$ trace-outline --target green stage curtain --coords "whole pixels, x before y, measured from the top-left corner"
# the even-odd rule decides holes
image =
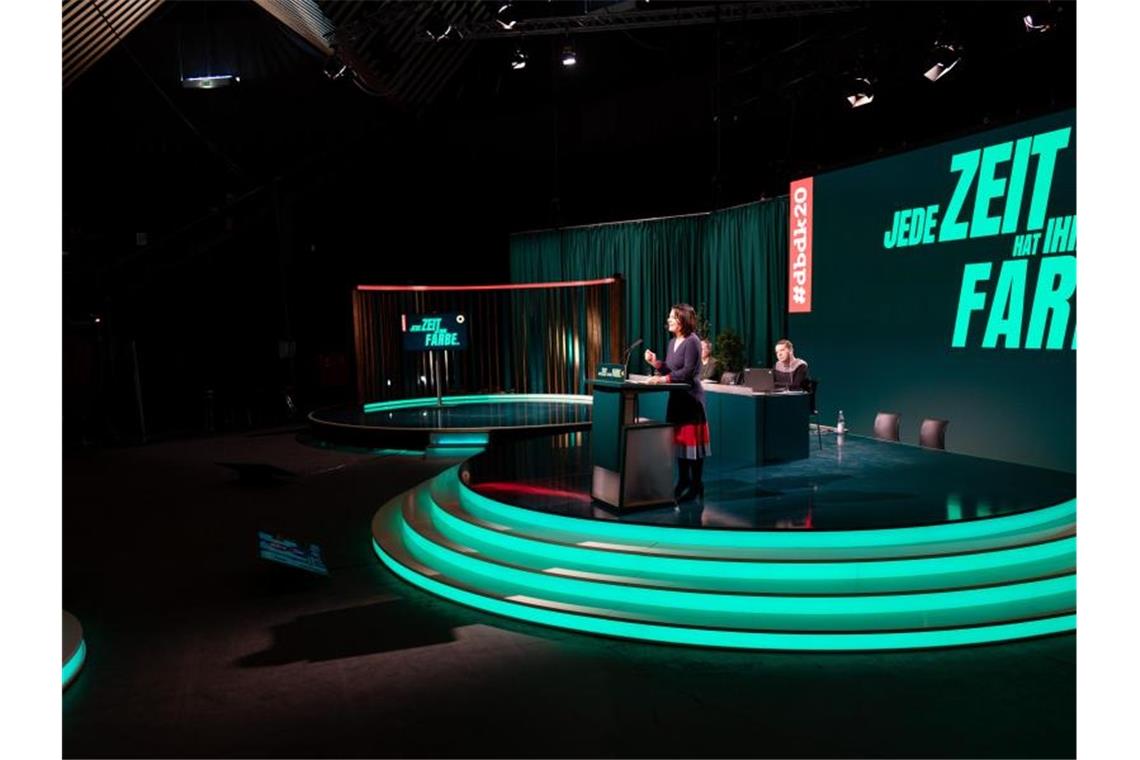
[[[511,239],[511,277],[514,282],[590,279],[620,274],[625,279],[624,316],[628,340],[642,339],[661,355],[665,349],[665,318],[672,303],[684,300],[699,308],[703,303],[712,334],[729,327],[739,333],[744,341],[746,362],[752,366],[770,366],[774,361],[772,346],[786,334],[788,201],[787,196],[705,214],[515,234]],[[638,360],[630,367],[646,369]],[[602,360],[619,360],[621,356],[609,356]]]

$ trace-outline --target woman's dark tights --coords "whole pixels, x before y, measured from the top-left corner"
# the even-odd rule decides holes
[[[685,500],[703,496],[703,459],[691,459],[679,458],[678,463],[679,478],[674,492],[676,498]]]

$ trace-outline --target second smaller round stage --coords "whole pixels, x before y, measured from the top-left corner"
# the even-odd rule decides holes
[[[86,657],[86,646],[83,635],[83,629],[78,619],[71,613],[64,609],[62,619],[62,641],[63,645],[62,674],[62,688],[66,689],[74,680],[85,663]]]
[[[562,394],[504,394],[444,396],[441,403],[434,397],[375,402],[357,406],[340,406],[313,411],[309,416],[310,427],[317,438],[334,443],[373,448],[436,449],[467,449],[484,447],[492,440],[504,440],[582,432],[590,429],[593,398],[589,396]]]

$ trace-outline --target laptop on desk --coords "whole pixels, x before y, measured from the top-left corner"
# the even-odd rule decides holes
[[[748,387],[754,392],[774,392],[776,388],[772,369],[762,368],[746,368],[738,384]]]

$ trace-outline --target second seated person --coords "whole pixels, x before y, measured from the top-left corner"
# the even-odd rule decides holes
[[[699,379],[701,364],[700,338],[695,334],[696,314],[692,306],[682,303],[676,305],[670,310],[666,324],[670,337],[664,361],[658,359],[654,351],[646,350],[644,360],[664,374],[651,377],[649,383],[681,383],[687,385],[684,389],[670,390],[666,412],[666,421],[674,425],[674,446],[678,460],[679,478],[675,488],[675,497],[682,501],[703,496],[703,460],[710,454],[709,435],[703,387]]]
[[[708,339],[702,338],[700,342],[701,344],[701,364],[699,378],[702,381],[719,382],[723,373],[719,362],[716,358],[712,356],[712,346]]]
[[[776,343],[775,350],[777,361],[773,369],[774,383],[778,386],[782,386],[794,391],[807,390],[808,365],[805,361],[796,357],[794,353],[794,347],[791,341],[787,339],[781,339]]]

